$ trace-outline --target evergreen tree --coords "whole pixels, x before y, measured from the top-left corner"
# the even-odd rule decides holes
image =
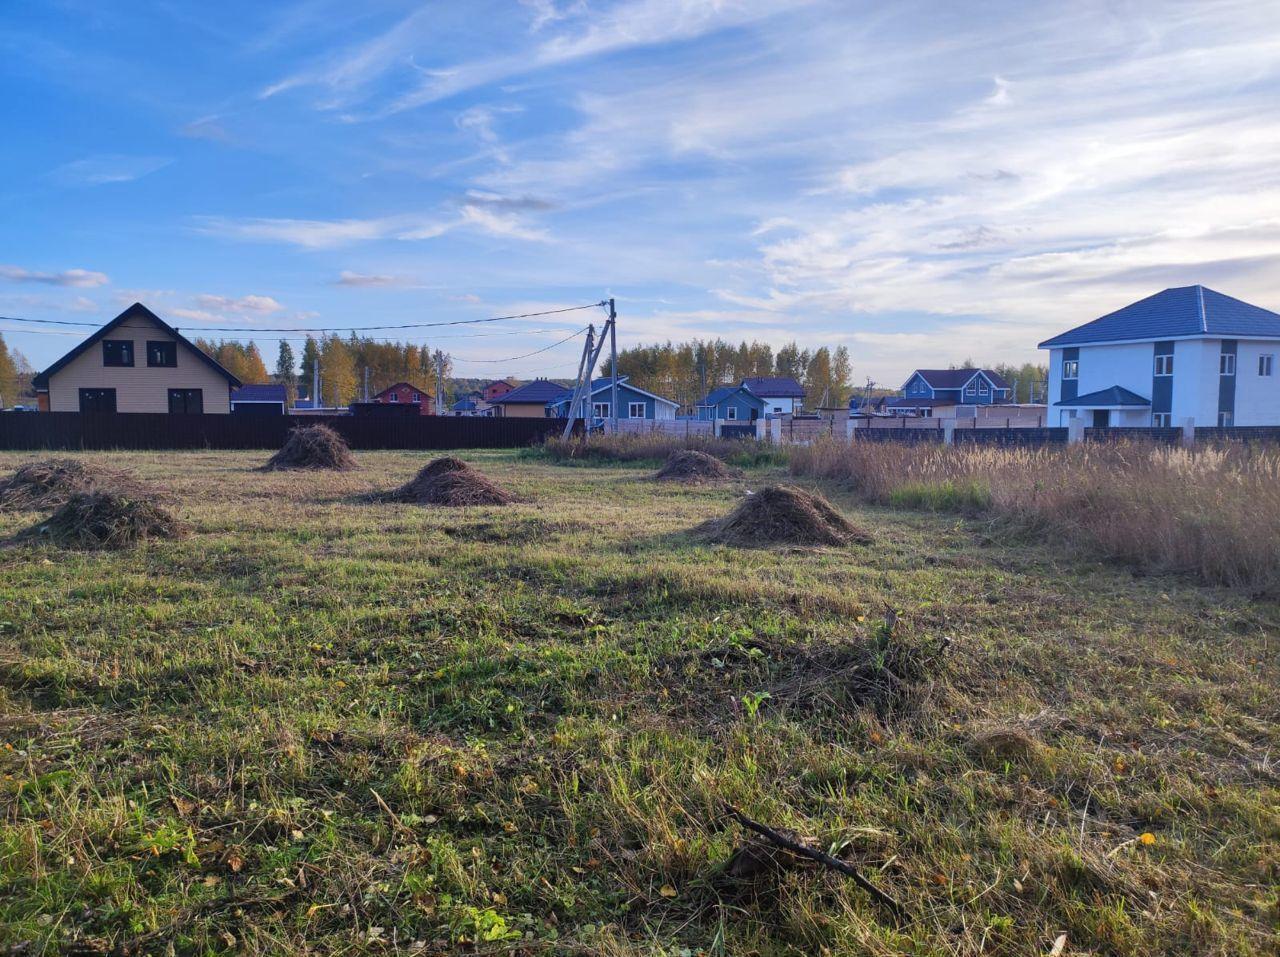
[[[300,391],[312,399],[317,399],[313,394],[314,375],[320,358],[320,347],[316,338],[308,336],[305,341],[301,361],[301,372],[299,384]]]
[[[298,377],[295,365],[295,358],[293,350],[289,342],[282,339],[279,345],[274,377],[277,383],[285,386],[290,407],[295,402],[298,394]]]

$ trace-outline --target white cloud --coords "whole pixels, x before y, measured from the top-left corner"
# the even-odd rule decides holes
[[[249,313],[263,315],[281,311],[284,307],[272,297],[251,294],[235,298],[209,294],[199,294],[194,301],[198,307],[224,313]]]
[[[94,186],[129,182],[142,178],[167,166],[173,161],[169,158],[153,156],[134,156],[118,154],[103,154],[69,162],[48,173],[51,180],[65,186]]]
[[[405,277],[392,275],[366,274],[343,270],[333,285],[349,287],[368,288],[398,288],[413,285],[413,281]]]
[[[105,273],[80,269],[71,269],[54,272],[42,272],[11,265],[0,265],[0,279],[21,283],[33,283],[66,287],[91,288],[108,284],[110,280]]]

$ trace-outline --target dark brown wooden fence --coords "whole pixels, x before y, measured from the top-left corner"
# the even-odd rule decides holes
[[[354,450],[405,449],[519,448],[539,443],[549,434],[558,434],[564,430],[565,419],[405,416],[333,416],[179,415],[143,413],[113,413],[46,412],[40,413],[0,413],[0,450],[77,450],[278,449],[293,428],[322,423],[338,431]]]

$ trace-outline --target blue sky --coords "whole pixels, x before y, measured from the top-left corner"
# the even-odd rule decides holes
[[[914,366],[1034,359],[1038,340],[1168,286],[1198,283],[1280,310],[1280,19],[1272,2],[860,3],[849,0],[444,0],[432,2],[297,0],[266,4],[54,0],[6,6],[0,17],[0,315],[100,322],[139,299],[194,336],[205,326],[320,326],[465,319],[618,297],[620,343],[716,336],[850,346],[856,378],[897,385]],[[414,336],[452,352],[458,375],[573,373],[575,345],[511,364],[478,362],[531,351],[575,327],[555,319]],[[71,346],[73,337],[30,334],[0,320],[6,338],[41,368]],[[275,337],[257,336],[270,362]]]

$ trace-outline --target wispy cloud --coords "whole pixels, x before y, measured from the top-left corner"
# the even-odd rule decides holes
[[[140,179],[167,166],[173,161],[169,158],[156,156],[135,156],[119,154],[102,154],[70,162],[56,168],[49,173],[49,179],[63,186],[94,186],[129,182]]]
[[[415,285],[414,281],[406,277],[393,275],[367,274],[343,270],[333,284],[339,286],[357,288],[403,288]]]
[[[40,284],[67,287],[90,288],[106,285],[111,281],[105,273],[75,268],[52,272],[37,271],[11,265],[0,265],[0,278],[11,282]]]
[[[529,197],[507,197],[493,193],[477,192],[467,194],[450,203],[455,209],[431,215],[405,214],[364,219],[318,220],[204,217],[198,221],[197,228],[202,232],[234,240],[288,244],[309,249],[327,249],[380,240],[420,241],[436,238],[455,230],[469,230],[496,237],[541,242],[551,239],[546,231],[529,225],[524,213],[549,209],[550,203]]]

